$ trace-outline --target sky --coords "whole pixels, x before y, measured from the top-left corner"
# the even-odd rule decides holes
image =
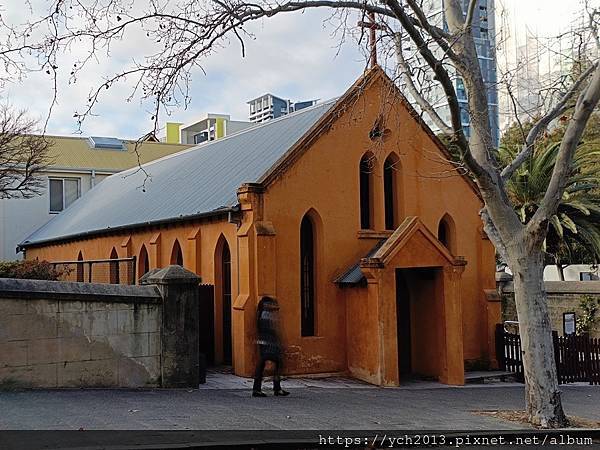
[[[338,38],[333,36],[334,25],[324,21],[328,15],[326,11],[308,11],[302,14],[282,15],[253,24],[255,39],[246,41],[246,56],[242,58],[239,45],[234,41],[206,59],[202,64],[206,74],[197,69],[193,74],[191,88],[191,103],[187,109],[177,108],[170,115],[162,117],[161,124],[170,121],[187,123],[206,112],[230,114],[233,119],[246,120],[248,112],[247,100],[267,92],[292,100],[319,99],[324,100],[341,95],[365,69],[364,49],[350,39],[338,49]],[[58,101],[49,120],[47,130],[49,134],[69,135],[77,132],[77,124],[72,114],[85,106],[90,89],[100,81],[103,75],[109,75],[128,65],[133,57],[139,57],[149,48],[134,36],[130,36],[112,50],[111,55],[87,67],[75,84],[68,84],[68,71],[59,69]],[[83,135],[96,135],[135,139],[152,130],[150,103],[141,103],[138,96],[127,102],[133,84],[126,82],[107,90],[92,116],[87,118],[82,127]],[[579,0],[499,0],[508,11],[510,22],[516,32],[532,26],[542,35],[552,35],[579,6]],[[7,85],[0,92],[0,99],[19,108],[26,108],[33,117],[45,120],[52,93],[51,79],[44,73],[32,73],[24,80]],[[23,19],[22,0],[0,0],[3,16],[16,20]],[[83,49],[72,49],[71,53],[58,61],[61,68],[68,67]]]

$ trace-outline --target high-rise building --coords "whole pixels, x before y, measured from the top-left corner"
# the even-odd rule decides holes
[[[499,36],[498,60],[499,72],[503,74],[503,81],[500,85],[500,124],[503,129],[513,123],[517,118],[523,121],[538,116],[548,110],[557,102],[558,98],[573,81],[573,75],[577,74],[579,64],[595,60],[598,56],[598,52],[589,23],[584,1],[580,0],[571,5],[572,10],[570,14],[565,14],[563,24],[554,28],[543,27],[539,28],[537,22],[528,23],[527,18],[522,17],[519,6],[514,4],[512,8],[504,8],[502,12],[502,23]]]
[[[495,47],[496,28],[495,23],[495,0],[479,0],[475,8],[472,25],[474,39],[484,82],[486,84],[492,143],[497,146],[499,142],[497,71]],[[445,123],[450,124],[451,120],[448,102],[441,86],[433,80],[431,75],[416,81],[417,87],[433,107]],[[468,107],[467,93],[462,79],[452,67],[448,66],[455,88],[461,108],[461,122],[466,135],[470,136],[470,118]],[[443,0],[425,0],[422,5],[429,22],[441,28],[448,29],[444,16]],[[435,133],[440,129],[430,120],[426,113],[422,115]],[[465,15],[470,0],[461,0]],[[411,51],[411,44],[407,41],[403,49]],[[436,49],[435,53],[441,58],[443,57],[442,49]]]
[[[249,106],[249,119],[251,122],[258,123],[273,119],[316,104],[316,100],[303,101],[299,102],[293,102],[281,98],[268,93],[247,102]]]

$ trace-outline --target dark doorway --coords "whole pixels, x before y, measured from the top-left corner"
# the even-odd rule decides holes
[[[223,328],[223,364],[228,365],[232,365],[232,320],[231,309],[232,305],[231,300],[231,256],[229,247],[226,241],[223,244],[221,259],[222,259],[221,273],[222,277],[222,306],[223,318],[222,322]]]
[[[412,370],[411,337],[411,311],[410,294],[406,280],[401,270],[397,268],[396,273],[396,298],[397,330],[398,360],[400,376],[410,374]]]
[[[199,285],[199,352],[205,356],[206,365],[214,365],[215,360],[214,355],[215,340],[214,337],[214,285]]]

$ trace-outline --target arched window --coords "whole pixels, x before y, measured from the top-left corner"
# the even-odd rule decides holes
[[[183,267],[183,255],[181,247],[178,240],[176,239],[174,243],[172,251],[170,260],[170,264],[178,265]]]
[[[315,234],[315,230],[314,223],[308,215],[305,215],[301,223],[300,232],[300,263],[301,295],[301,336],[315,336]]]
[[[83,263],[77,263],[76,268],[76,278],[77,282],[84,282],[84,267]],[[83,261],[83,256],[81,251],[80,251],[77,258],[78,261]]]
[[[144,275],[149,272],[150,269],[148,253],[146,249],[145,245],[142,245],[139,256],[138,261],[138,279],[142,277]]]
[[[399,201],[398,184],[398,172],[400,169],[399,159],[396,155],[392,153],[386,159],[384,163],[383,172],[384,196],[385,220],[385,230],[394,230],[398,225],[398,205]]]
[[[361,158],[359,170],[360,210],[360,219],[361,229],[369,229],[373,228],[373,213],[372,209],[373,205],[373,177],[374,157],[371,153],[367,153]]]
[[[450,216],[446,213],[441,219],[438,225],[438,239],[450,252],[454,254],[456,250],[455,245],[456,245],[455,238],[455,229],[454,222]]]
[[[111,261],[109,264],[109,276],[111,284],[119,284],[120,282],[119,265],[119,261]],[[110,260],[118,260],[118,254],[114,246],[110,255]]]

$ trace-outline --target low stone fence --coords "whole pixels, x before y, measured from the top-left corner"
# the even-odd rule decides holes
[[[0,279],[0,388],[39,387],[49,388],[64,387],[122,387],[197,386],[199,378],[198,337],[198,277],[176,265],[152,274],[143,286],[137,286],[7,279]]]
[[[583,311],[581,307],[581,301],[586,295],[596,299],[600,299],[600,281],[546,281],[545,286],[548,297],[548,303],[550,316],[553,330],[557,331],[560,336],[564,335],[564,313],[575,313],[575,320],[578,321],[583,317]],[[512,277],[504,275],[497,278],[498,284],[498,289],[502,299],[502,314],[503,320],[517,320],[517,316],[514,298],[514,288]],[[590,337],[600,338],[600,309],[596,315],[597,319],[589,332]]]

